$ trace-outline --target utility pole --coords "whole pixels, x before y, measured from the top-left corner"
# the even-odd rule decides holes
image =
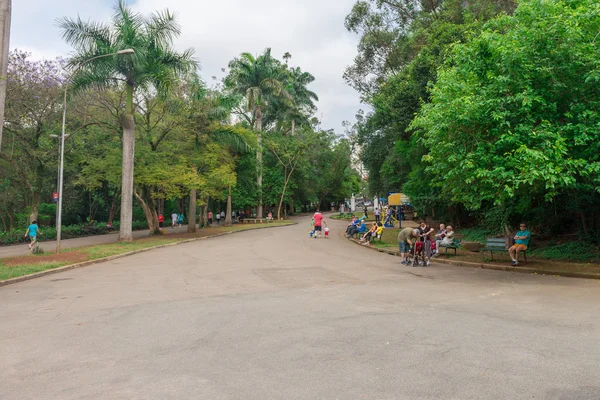
[[[6,98],[7,80],[8,60],[9,56],[10,38],[11,15],[12,9],[12,0],[0,0],[0,44],[2,47],[0,50],[0,151],[2,144],[2,137],[4,121],[5,102]]]

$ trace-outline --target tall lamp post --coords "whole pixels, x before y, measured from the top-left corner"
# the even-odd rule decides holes
[[[96,59],[118,55],[133,54],[135,50],[131,49],[125,49],[112,53],[93,57],[86,60],[79,64],[76,69],[70,76],[69,79],[65,85],[63,104],[63,114],[61,138],[60,155],[59,180],[58,195],[59,193],[57,212],[57,218],[56,222],[57,232],[56,253],[59,254],[61,246],[62,211],[63,189],[64,156],[65,134],[66,121],[67,99],[68,81],[70,81],[73,75],[82,67],[89,62]]]

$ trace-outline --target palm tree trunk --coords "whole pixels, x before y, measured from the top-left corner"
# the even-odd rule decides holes
[[[7,83],[7,74],[9,53],[10,41],[10,28],[11,22],[12,0],[0,0],[0,43],[2,47],[0,50],[0,150],[1,150],[4,119],[5,102]]]
[[[197,196],[196,189],[192,189],[190,193],[189,209],[188,214],[188,233],[195,233],[196,231],[196,210]]]
[[[258,144],[257,149],[257,175],[258,197],[257,215],[256,218],[263,218],[263,203],[262,184],[263,172],[262,149],[262,114],[260,109],[257,109],[257,115],[256,126],[258,135],[257,136],[257,140]]]
[[[229,185],[229,192],[227,200],[226,214],[225,219],[225,226],[231,226],[232,224],[232,210],[231,185]]]
[[[135,131],[135,124],[133,112],[133,86],[127,85],[127,98],[126,113],[122,116],[121,121],[123,132],[122,145],[123,149],[122,162],[122,186],[119,241],[127,241],[129,242],[133,240],[132,231],[133,184],[134,174]]]

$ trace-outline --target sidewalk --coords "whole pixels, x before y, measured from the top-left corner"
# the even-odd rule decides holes
[[[451,251],[446,259],[443,254],[438,257],[431,259],[432,265],[439,264],[448,264],[469,267],[536,274],[553,275],[591,279],[600,279],[600,264],[580,262],[572,262],[560,260],[551,260],[537,259],[529,257],[527,262],[521,261],[518,266],[511,266],[510,260],[507,254],[504,258],[502,255],[496,256],[501,260],[487,261],[483,261],[481,253],[468,251],[469,250],[459,249],[456,256]],[[399,250],[395,247],[391,246],[378,248],[373,246],[364,246],[356,239],[350,238],[349,240],[361,247],[396,256],[399,256]]]
[[[78,238],[61,240],[61,249],[75,248],[94,245],[114,243],[118,241],[118,232],[108,234],[82,237]],[[4,258],[24,256],[31,254],[26,243],[22,244],[0,247],[0,258]],[[54,253],[56,248],[56,240],[40,242],[40,247],[42,247],[46,253]],[[137,239],[149,237],[150,230],[139,230],[137,231],[133,231],[133,238]],[[173,229],[169,227],[164,229],[167,235],[171,233],[182,233],[187,232],[187,225],[183,225],[182,227]]]

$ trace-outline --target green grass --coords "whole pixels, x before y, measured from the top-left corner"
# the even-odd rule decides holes
[[[144,239],[132,242],[121,242],[103,245],[93,246],[82,249],[71,249],[74,250],[83,250],[87,252],[89,260],[93,260],[120,254],[127,253],[132,251],[144,249],[166,244],[179,242],[186,239],[174,238],[170,239],[167,237],[162,237],[160,238],[152,238]]]
[[[191,239],[191,237],[177,238],[171,238],[167,235],[140,239],[133,242],[120,242],[79,248],[63,249],[60,254],[64,254],[76,252],[84,255],[83,261],[100,259],[106,257],[127,253],[132,251],[150,248],[161,245],[180,242]],[[75,263],[71,261],[36,262],[37,255],[25,256],[27,261],[22,264],[12,266],[8,266],[0,259],[0,280],[8,279],[57,268]],[[289,221],[277,221],[266,224],[241,224],[230,227],[223,227],[215,228],[215,234],[230,231],[237,231],[266,228],[268,227],[292,225],[296,223]]]
[[[534,257],[538,258],[551,260],[552,259],[572,260],[579,261],[600,261],[600,247],[584,242],[575,241],[560,244],[552,243],[539,249],[534,246],[530,254]]]
[[[460,230],[456,232],[461,238],[463,241],[472,242],[478,242],[484,244],[486,243],[487,238],[494,237],[498,236],[497,232],[490,230],[483,229],[479,228],[465,228]]]
[[[10,279],[46,270],[58,268],[70,264],[70,262],[55,262],[43,263],[25,264],[14,266],[7,267],[4,263],[0,262],[0,280]]]

